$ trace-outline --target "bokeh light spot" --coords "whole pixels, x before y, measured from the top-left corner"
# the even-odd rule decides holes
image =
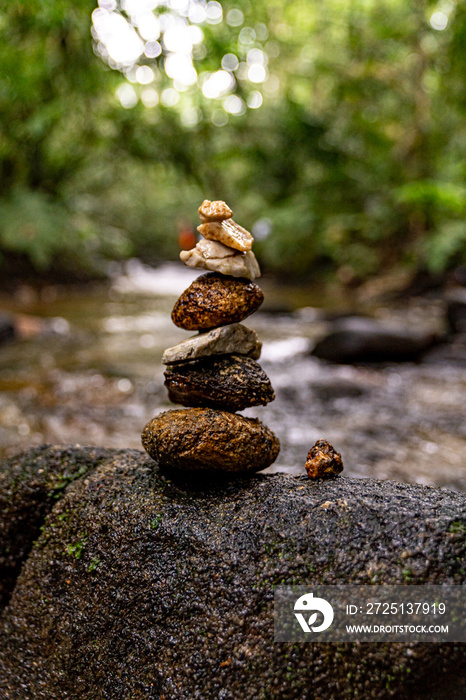
[[[142,15],[138,15],[135,22],[142,38],[147,41],[153,41],[158,39],[160,35],[160,24],[157,17],[152,13],[149,12]]]
[[[182,53],[190,55],[193,47],[193,43],[189,27],[185,25],[177,25],[179,26],[174,26],[166,30],[163,37],[163,42],[166,49],[171,52]]]
[[[141,95],[141,99],[145,107],[149,108],[153,108],[158,105],[159,101],[159,97],[157,91],[152,88],[148,88],[143,90]]]
[[[188,86],[194,85],[197,81],[197,74],[192,63],[191,58],[184,54],[176,53],[167,56],[165,60],[165,70],[167,75],[174,80],[178,81],[181,85]]]
[[[248,77],[251,82],[256,83],[260,83],[265,81],[266,77],[266,70],[264,66],[258,63],[253,63],[249,68],[248,73]]]
[[[220,127],[227,125],[228,121],[228,114],[222,109],[218,109],[213,112],[211,117],[211,121],[215,126]]]
[[[222,68],[228,71],[234,71],[238,68],[239,62],[238,58],[233,53],[227,53],[222,59]]]
[[[430,21],[432,28],[439,31],[443,30],[447,27],[448,23],[448,15],[441,11],[437,11],[432,14]]]
[[[144,65],[137,68],[136,74],[136,80],[139,84],[146,85],[150,83],[154,80],[154,71],[148,66]]]
[[[195,24],[200,24],[206,21],[207,13],[205,7],[199,4],[191,5],[188,16],[189,21]]]
[[[241,10],[237,8],[233,8],[227,13],[226,20],[229,26],[236,27],[241,26],[244,21],[244,16]]]
[[[248,96],[247,103],[248,107],[253,109],[257,109],[261,107],[263,100],[262,94],[258,91],[254,91]]]
[[[253,28],[249,27],[244,27],[240,32],[238,39],[240,44],[246,45],[250,45],[254,43],[256,39],[256,34]]]
[[[219,2],[215,0],[211,0],[211,1],[207,3],[206,10],[206,18],[208,23],[213,24],[217,24],[221,22],[223,17],[223,12],[222,7]]]
[[[191,25],[188,29],[190,34],[192,45],[197,45],[202,43],[204,39],[204,33],[200,27]]]
[[[124,83],[119,86],[116,92],[118,98],[121,104],[125,109],[129,109],[135,106],[138,102],[138,98],[135,89],[128,83]]]
[[[144,12],[149,12],[155,8],[159,4],[158,0],[122,0],[121,4],[122,8],[128,15],[133,16],[140,14]]]
[[[167,107],[172,107],[176,106],[179,101],[180,97],[178,92],[173,88],[166,88],[162,93],[161,98],[162,104]]]
[[[114,10],[115,10],[117,5],[116,0],[99,0],[98,4],[100,8],[104,9],[110,12]]]
[[[262,65],[266,65],[267,61],[267,57],[263,51],[257,48],[253,48],[248,51],[247,58],[247,63],[251,65],[252,64],[257,63]]]
[[[246,106],[243,100],[239,96],[235,95],[230,95],[224,99],[224,109],[229,113],[238,116],[244,114],[246,110]]]
[[[98,39],[104,46],[110,58],[115,62],[117,67],[121,67],[131,65],[137,62],[144,50],[144,44],[133,28],[122,15],[114,12],[108,12],[104,9],[98,8],[92,14],[93,26]]]
[[[150,41],[145,44],[144,50],[144,54],[149,58],[156,58],[161,55],[162,51],[162,47],[158,41]]]
[[[195,127],[199,123],[201,116],[198,109],[194,107],[190,106],[182,110],[181,116],[181,120],[184,126],[191,128]]]
[[[209,99],[217,99],[222,97],[230,92],[234,89],[236,83],[232,74],[224,70],[220,70],[210,75],[205,81],[202,87],[202,91],[205,97]]]

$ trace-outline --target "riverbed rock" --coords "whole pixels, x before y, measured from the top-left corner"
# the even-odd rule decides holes
[[[12,316],[8,314],[0,313],[0,345],[1,345],[14,339],[16,335],[16,330],[14,320]]]
[[[341,456],[326,439],[318,439],[307,455],[307,460],[305,464],[305,468],[308,476],[311,479],[330,478],[336,476],[342,472],[344,467]]]
[[[254,331],[239,323],[236,323],[220,327],[208,332],[198,334],[177,345],[165,350],[162,357],[162,363],[166,365],[194,360],[199,358],[213,355],[236,354],[245,355],[254,359],[259,359],[261,352],[262,344],[257,335]]]
[[[252,280],[261,276],[259,265],[252,251],[242,252],[226,246],[217,241],[209,240],[200,240],[193,249],[180,252],[180,258],[185,265],[189,267],[199,268],[217,272],[230,276],[246,278]]]
[[[462,288],[451,291],[447,297],[447,308],[446,313],[449,331],[454,334],[466,334],[466,289],[460,289]]]
[[[435,334],[429,333],[419,333],[413,330],[401,329],[391,329],[372,319],[361,317],[350,317],[339,319],[332,323],[327,334],[317,342],[312,351],[313,356],[333,362],[347,364],[362,362],[403,362],[416,361],[439,341]]]
[[[204,358],[191,362],[173,365],[169,366],[164,373],[166,386],[168,390],[169,399],[174,403],[194,407],[207,407],[223,409],[230,411],[240,411],[248,407],[268,404],[276,398],[269,378],[258,363],[251,358],[239,355],[224,355]]]
[[[224,221],[204,223],[197,228],[203,237],[209,240],[217,241],[229,247],[239,251],[246,252],[251,250],[254,239],[250,232],[240,226],[231,219]]]
[[[175,325],[186,330],[208,330],[241,321],[256,311],[264,300],[263,292],[256,283],[245,279],[233,279],[217,273],[207,273],[199,277],[185,290],[176,303],[172,312],[172,320]]]
[[[273,585],[296,582],[311,588],[318,584],[466,584],[466,497],[463,493],[393,482],[346,478],[315,482],[283,474],[249,476],[232,481],[166,476],[149,457],[138,451],[77,447],[41,447],[16,457],[0,466],[0,549],[6,607],[0,621],[0,698],[7,700],[141,700],[244,699],[331,700],[360,697],[369,700],[459,700],[464,697],[465,648],[458,644],[330,644],[314,643],[280,644],[273,641]]]
[[[150,456],[162,467],[179,470],[209,472],[238,473],[248,471],[259,471],[271,465],[277,457],[280,449],[279,439],[258,420],[228,412],[206,408],[193,408],[167,411],[156,416],[145,427],[142,434],[142,444]]]

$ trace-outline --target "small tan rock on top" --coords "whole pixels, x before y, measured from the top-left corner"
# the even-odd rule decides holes
[[[198,210],[200,220],[203,222],[222,221],[230,218],[233,216],[233,212],[225,202],[221,200],[214,201],[204,200]]]

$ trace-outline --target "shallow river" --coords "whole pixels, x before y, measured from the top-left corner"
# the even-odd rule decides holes
[[[109,285],[76,291],[55,287],[45,288],[40,295],[25,286],[14,298],[0,298],[0,309],[17,314],[23,338],[0,347],[0,457],[8,456],[22,449],[45,442],[89,444],[122,448],[140,448],[140,430],[156,413],[171,408],[163,383],[162,350],[190,336],[173,325],[169,316],[175,299],[197,275],[179,265],[167,265],[154,272],[134,262]],[[466,428],[463,408],[466,383],[466,369],[451,362],[354,367],[330,364],[308,356],[309,347],[324,329],[322,315],[314,307],[316,302],[310,292],[278,287],[265,278],[261,283],[267,299],[262,309],[245,322],[258,333],[264,345],[260,363],[271,379],[278,398],[267,406],[244,411],[244,415],[257,416],[279,436],[283,448],[272,470],[303,472],[307,452],[317,439],[325,436],[342,454],[346,474],[359,477],[372,476],[466,490]],[[392,324],[398,323],[440,331],[442,311],[440,302],[419,300],[398,307],[371,309],[376,316]]]

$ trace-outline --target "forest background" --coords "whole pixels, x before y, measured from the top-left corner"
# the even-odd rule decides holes
[[[109,261],[138,257],[152,264],[177,257],[179,231],[196,225],[196,210],[203,198],[226,200],[235,211],[235,219],[255,233],[258,256],[265,269],[282,277],[304,280],[338,278],[343,284],[355,284],[390,270],[440,275],[466,262],[466,87],[466,3],[457,0],[286,0],[236,0],[229,2],[190,0],[83,0],[77,3],[70,0],[0,1],[0,275],[25,274],[88,278],[106,271]]]

